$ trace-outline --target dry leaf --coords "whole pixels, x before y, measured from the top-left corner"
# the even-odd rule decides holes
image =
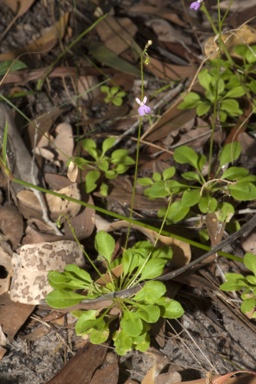
[[[1,234],[0,239],[0,266],[1,270],[0,289],[0,296],[9,290],[11,274],[12,269],[11,265],[12,255],[12,251],[9,245],[5,240],[3,236]]]
[[[233,47],[237,45],[248,45],[256,43],[256,30],[248,25],[242,25],[242,26],[234,30],[229,31],[222,34],[222,40],[225,44],[228,51],[231,52]],[[216,58],[218,54],[219,48],[217,42],[216,36],[207,39],[204,45],[204,53],[206,57],[211,56],[211,59]]]
[[[28,10],[32,5],[35,1],[36,0],[0,0],[0,3],[2,3],[4,4],[12,10],[12,12],[16,14],[16,17],[18,17],[22,15],[28,11]]]
[[[55,131],[57,136],[53,139],[46,134],[42,137],[34,151],[36,154],[41,156],[48,160],[53,162],[56,166],[62,166],[66,167],[67,160],[73,155],[74,144],[72,128],[70,124],[65,122],[58,125]]]
[[[134,23],[128,18],[117,18],[113,16],[109,15],[103,21],[96,26],[96,30],[105,46],[118,55],[126,51],[131,45],[133,48],[138,47],[137,51],[140,52],[140,50],[133,38],[138,29]]]
[[[13,205],[6,204],[5,206],[0,207],[0,228],[5,237],[5,240],[9,242],[14,250],[17,247],[20,242],[21,238],[23,235],[23,220],[22,216],[15,206]]]
[[[77,215],[81,208],[79,204],[63,199],[59,197],[48,194],[45,194],[45,196],[50,216],[52,220],[57,220],[60,215],[67,215],[73,217]],[[21,190],[17,195],[19,209],[25,218],[42,218],[42,210],[38,200],[36,196],[32,191],[28,190]],[[77,184],[75,183],[58,191],[58,193],[71,197],[79,201],[81,197]]]
[[[23,245],[13,256],[12,262],[13,268],[13,273],[10,294],[11,299],[16,302],[30,304],[39,304],[52,289],[48,282],[47,276],[49,271],[52,270],[63,271],[67,264],[75,264],[81,267],[84,267],[84,256],[80,245],[73,241],[68,241],[64,240],[51,243],[44,243],[33,245]]]
[[[190,37],[184,32],[180,31],[176,28],[171,25],[168,21],[164,20],[161,18],[154,18],[146,22],[146,25],[151,28],[152,28],[155,33],[156,34],[159,41],[178,43],[183,42],[183,44],[187,44],[188,45],[192,43],[192,41]]]
[[[69,13],[65,13],[52,27],[42,30],[41,33],[42,36],[36,40],[26,46],[25,47],[15,51],[0,54],[0,61],[13,60],[23,53],[37,52],[38,53],[42,52],[44,53],[48,51],[54,47],[57,42],[64,37],[64,36],[69,17]]]

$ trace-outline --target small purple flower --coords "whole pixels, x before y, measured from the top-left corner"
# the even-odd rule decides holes
[[[147,98],[146,95],[143,99],[142,103],[138,98],[135,99],[136,101],[140,106],[138,109],[138,112],[140,116],[144,116],[145,114],[149,114],[151,110],[152,109],[148,106],[144,104],[147,102]]]
[[[200,8],[201,2],[204,0],[198,0],[196,1],[192,3],[191,2],[190,9],[192,9],[196,11]]]

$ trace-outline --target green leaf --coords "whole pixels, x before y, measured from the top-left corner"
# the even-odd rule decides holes
[[[4,61],[0,63],[0,75],[5,75],[8,70],[11,72],[26,68],[27,68],[27,65],[21,61],[19,60],[14,61],[10,60],[11,61],[7,60],[9,61]]]
[[[256,198],[256,187],[255,185],[251,183],[246,183],[238,182],[234,185],[230,185],[229,184],[228,189],[230,192],[231,196],[235,199],[239,201],[246,201],[255,200]]]
[[[66,289],[70,290],[81,289],[86,289],[88,286],[88,284],[82,281],[75,278],[76,277],[73,278],[69,276],[65,276],[64,273],[61,273],[57,271],[49,271],[48,275],[48,279],[49,283],[53,288],[58,289]]]
[[[207,194],[206,196],[201,197],[200,202],[199,200],[198,206],[201,212],[204,213],[210,213],[215,211],[218,205],[218,201],[214,198],[211,196]]]
[[[256,298],[254,297],[244,300],[240,307],[242,312],[243,313],[245,314],[252,311],[256,306]]]
[[[126,334],[132,337],[136,337],[141,334],[141,333],[143,329],[143,323],[140,317],[137,313],[138,312],[130,312],[129,310],[125,310],[127,311],[124,311],[123,316],[120,322],[120,326],[122,330],[124,330]]]
[[[203,102],[197,106],[196,111],[196,112],[198,116],[202,116],[209,112],[210,108],[211,110],[211,105],[210,103],[206,101],[207,102]]]
[[[182,201],[182,205],[185,207],[190,207],[195,205],[200,201],[201,197],[200,193],[200,189],[194,189],[192,190],[187,190],[183,193],[181,201]]]
[[[109,188],[107,184],[106,183],[102,183],[100,187],[100,191],[99,191],[102,196],[106,197],[108,194],[108,188]]]
[[[97,151],[96,148],[97,148],[96,143],[94,140],[90,139],[84,139],[82,142],[82,147],[95,159],[99,158],[98,157]]]
[[[161,198],[170,195],[170,192],[167,190],[165,181],[161,180],[161,181],[156,182],[150,187],[146,189],[145,188],[144,195],[150,198]]]
[[[252,271],[255,276],[256,276],[256,255],[250,253],[246,253],[244,257],[244,263],[247,268],[251,271]]]
[[[96,170],[92,170],[94,171],[90,171],[86,174],[85,181],[85,185],[86,193],[90,193],[97,188],[97,181],[100,177],[100,172]]]
[[[219,155],[219,159],[220,165],[221,167],[228,163],[231,163],[238,159],[240,155],[241,151],[241,146],[239,142],[235,142],[227,144],[226,144],[222,149]]]
[[[256,62],[256,46],[253,46],[249,47],[248,45],[247,49],[248,47],[246,54],[246,56],[245,57],[248,63],[252,64]]]
[[[133,297],[133,300],[138,301],[145,301],[145,302],[154,304],[158,299],[164,295],[166,291],[166,287],[165,286],[162,282],[158,281],[149,281],[144,284],[144,285],[140,291]]]
[[[106,325],[105,322],[102,317],[98,318],[93,317],[93,314],[91,314],[91,319],[84,315],[80,316],[75,326],[76,334],[79,335],[89,334],[93,329],[100,331],[104,330],[106,329]],[[86,311],[85,314],[88,312],[90,311]]]
[[[190,171],[188,172],[186,172],[182,174],[182,177],[187,180],[196,181],[200,183],[202,183],[202,182],[199,175],[197,173]]]
[[[123,103],[123,99],[120,97],[115,97],[112,101],[113,104],[118,107],[122,105]]]
[[[167,218],[168,222],[172,223],[176,223],[180,221],[186,216],[189,211],[189,207],[184,207],[181,203],[180,201],[175,201],[168,209]]]
[[[179,163],[182,164],[188,164],[192,165],[195,169],[199,170],[198,162],[199,158],[197,153],[191,148],[187,146],[181,146],[176,149],[174,153],[174,160]]]
[[[246,280],[250,283],[248,284],[255,285],[256,285],[256,276],[248,275],[250,276],[246,276]]]
[[[236,116],[242,115],[243,111],[239,108],[239,105],[237,101],[232,99],[226,99],[221,102],[221,110],[223,110],[227,112],[230,115],[235,117]]]
[[[110,93],[110,88],[108,86],[104,85],[100,87],[101,92],[108,94]]]
[[[229,222],[233,215],[234,215],[235,211],[235,210],[232,204],[226,202],[222,202],[220,206],[218,211],[216,212],[218,220],[222,222]]]
[[[158,306],[156,305],[150,304],[146,304],[148,305],[140,305],[137,311],[137,313],[142,319],[148,323],[156,323],[158,320],[160,316],[160,310]]]
[[[123,149],[117,149],[119,150],[115,150],[111,155],[111,163],[115,164],[120,163],[122,163],[127,156],[129,152],[127,151],[129,150]]]
[[[183,315],[184,311],[181,305],[178,301],[171,299],[170,299],[166,297],[162,297],[155,303],[158,304],[161,308],[162,306],[162,317],[171,319],[175,319],[180,317]]]
[[[238,98],[244,96],[245,92],[242,86],[239,86],[235,87],[228,91],[226,95],[225,94],[225,98]]]
[[[86,271],[78,267],[77,265],[73,264],[69,264],[65,266],[65,271],[71,272],[76,276],[87,283],[91,283],[92,281],[92,279],[89,273]]]
[[[113,335],[114,345],[118,354],[122,356],[132,349],[133,341],[132,337],[127,334],[124,330],[117,330]]]
[[[48,305],[54,308],[64,308],[69,307],[75,305],[79,303],[86,298],[84,297],[86,296],[81,295],[69,290],[59,289],[57,289],[52,292],[51,292],[46,296],[45,300]]]
[[[138,181],[139,184],[143,186],[149,186],[153,184],[153,181],[149,178],[139,178]]]
[[[114,137],[109,137],[103,141],[102,148],[102,155],[106,155],[105,154],[114,144],[116,140]]]
[[[143,268],[139,281],[156,278],[162,274],[164,267],[166,263],[166,260],[160,259],[152,259],[154,260],[149,260]]]
[[[166,169],[163,172],[163,180],[171,179],[175,174],[176,170],[175,171],[175,167],[170,167]]]
[[[125,276],[129,276],[136,269],[143,264],[143,260],[138,254],[126,251],[123,253],[122,260],[123,272]]]
[[[100,329],[98,330],[93,328],[90,332],[89,334],[90,342],[93,344],[99,344],[103,343],[108,340],[109,334],[109,330],[107,326],[102,329]]]
[[[113,254],[115,247],[115,241],[113,237],[111,235],[104,231],[100,231],[96,234],[95,239],[95,248],[99,254],[105,258],[108,262],[110,265]]]
[[[201,98],[200,97],[197,93],[193,92],[189,92],[184,98],[182,103],[178,105],[178,109],[192,109],[197,107],[197,105],[201,102]]]
[[[140,351],[143,352],[147,351],[150,345],[150,337],[148,332],[147,332],[138,336],[134,341],[135,349]]]
[[[109,159],[105,157],[104,158],[100,158],[97,162],[97,165],[100,170],[104,172],[107,172],[109,168]]]
[[[205,68],[203,70],[202,69],[198,75],[198,80],[201,86],[208,90],[210,89],[213,78],[209,73],[209,70]]]
[[[246,176],[250,173],[249,172],[246,168],[238,167],[231,167],[227,169],[223,172],[223,173],[221,178],[223,179],[232,180],[236,180]]]

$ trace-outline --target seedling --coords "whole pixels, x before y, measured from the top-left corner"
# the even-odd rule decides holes
[[[71,160],[77,165],[77,167],[83,170],[88,170],[85,179],[85,188],[87,193],[94,191],[98,187],[100,180],[103,176],[108,180],[115,179],[117,175],[125,173],[135,162],[128,154],[128,150],[122,149],[114,150],[110,156],[106,155],[106,152],[114,146],[115,142],[115,138],[109,137],[103,141],[102,148],[101,150],[97,149],[97,145],[95,141],[91,139],[84,139],[81,144],[84,149],[88,152],[92,159],[88,159],[80,157],[75,157]],[[100,191],[103,196],[106,196],[108,191],[108,187],[106,183],[101,182]]]
[[[107,307],[96,310],[77,310],[70,312],[78,319],[75,327],[77,335],[88,335],[92,343],[97,344],[103,343],[110,338],[112,339],[117,353],[122,355],[133,349],[145,351],[149,348],[150,342],[149,332],[152,324],[156,323],[160,317],[172,319],[182,316],[183,310],[178,301],[165,297],[166,287],[162,282],[153,280],[162,274],[165,267],[172,257],[172,250],[167,246],[155,247],[148,241],[142,241],[137,243],[132,247],[123,251],[122,255],[116,259],[112,259],[115,246],[115,242],[112,236],[104,231],[99,231],[95,238],[95,247],[106,273],[101,274],[86,254],[86,256],[99,277],[96,280],[87,272],[74,265],[67,265],[63,273],[50,271],[48,275],[49,283],[55,290],[46,296],[46,301],[52,308],[64,308],[78,304],[86,300],[95,299],[107,294],[113,294],[111,303]],[[118,292],[138,286],[139,283],[141,287],[137,292],[129,295],[117,295]]]
[[[111,87],[105,85],[100,87],[101,92],[106,93],[107,95],[104,100],[106,103],[110,103],[110,102],[116,106],[121,106],[123,103],[123,99],[126,95],[126,92],[122,91],[119,87],[115,86]]]
[[[241,292],[242,303],[240,308],[242,312],[251,318],[256,318],[256,255],[250,253],[246,253],[244,257],[244,263],[247,268],[254,274],[252,275],[243,276],[242,274],[234,273],[227,273],[225,276],[226,282],[221,285],[220,289],[224,291],[236,291]]]
[[[168,207],[161,208],[158,212],[158,217],[166,217],[168,223],[176,223],[186,217],[193,207],[197,206],[200,212],[204,214],[212,212],[216,212],[220,221],[229,221],[230,216],[234,215],[234,208],[232,204],[232,200],[243,201],[256,199],[256,176],[250,175],[248,170],[242,167],[231,166],[225,170],[222,170],[224,166],[237,160],[240,155],[241,150],[240,143],[236,142],[225,145],[218,156],[218,165],[214,175],[207,180],[203,173],[203,168],[207,161],[206,156],[198,154],[191,148],[186,146],[182,146],[176,149],[174,153],[174,158],[177,163],[182,164],[187,164],[195,169],[181,174],[182,181],[173,180],[176,171],[175,167],[167,168],[162,174],[158,173],[154,173],[152,178],[142,178],[137,181],[146,188],[144,194],[151,199],[167,197],[169,201]],[[224,201],[227,196],[230,202]]]

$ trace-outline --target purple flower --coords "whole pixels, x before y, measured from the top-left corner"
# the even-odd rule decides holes
[[[145,114],[149,114],[151,110],[152,109],[148,106],[144,104],[147,102],[147,98],[146,95],[143,99],[142,103],[138,98],[135,99],[136,101],[140,106],[138,109],[138,112],[140,116],[144,116]]]
[[[200,8],[200,5],[203,0],[198,0],[196,1],[192,3],[191,2],[190,9],[192,9],[196,11]]]

